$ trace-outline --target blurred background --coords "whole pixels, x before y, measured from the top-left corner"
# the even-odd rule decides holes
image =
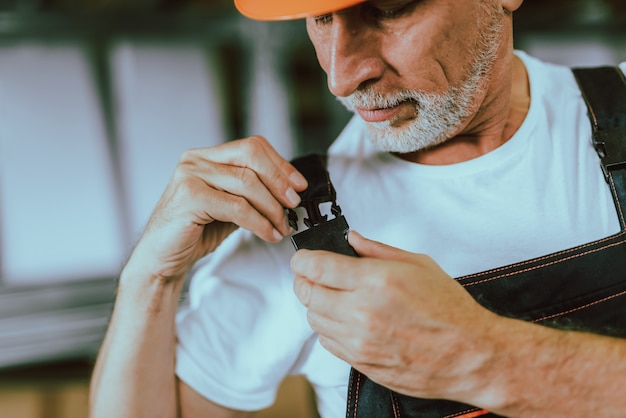
[[[0,417],[35,418],[86,417],[86,389],[92,363],[110,315],[116,277],[169,178],[181,153],[188,148],[209,146],[253,134],[264,134],[286,158],[325,150],[350,116],[328,92],[302,22],[255,23],[238,15],[228,0],[0,0]],[[626,3],[622,0],[526,0],[515,18],[516,47],[548,61],[575,66],[615,64],[626,60]],[[265,412],[266,416],[306,416],[302,404],[311,405],[309,388],[292,380],[285,385],[297,413],[284,407]]]

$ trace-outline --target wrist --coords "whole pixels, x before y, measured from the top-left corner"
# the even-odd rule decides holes
[[[517,402],[515,390],[512,389],[511,381],[515,379],[516,368],[518,359],[513,353],[519,352],[524,344],[520,339],[524,331],[519,329],[520,325],[526,325],[519,321],[493,314],[493,319],[489,323],[484,338],[485,344],[484,359],[477,374],[478,380],[470,403],[474,404],[491,411],[496,411],[508,409],[510,405]]]
[[[484,311],[485,315],[479,319],[472,321],[471,327],[466,328],[462,340],[461,347],[457,348],[457,358],[450,363],[454,370],[452,374],[455,378],[450,380],[446,393],[441,394],[442,397],[493,411],[501,409],[505,405],[512,401],[507,380],[511,377],[507,374],[511,369],[513,360],[510,356],[510,333],[515,324],[511,324],[512,319],[499,316],[489,311]]]
[[[192,265],[181,260],[162,261],[158,249],[151,246],[149,242],[142,240],[138,244],[133,251],[122,271],[120,277],[120,284],[130,285],[130,283],[141,283],[145,285],[152,284],[160,286],[175,288],[182,285]]]
[[[133,261],[132,257],[123,269],[120,275],[117,293],[117,310],[122,306],[135,308],[147,311],[176,310],[180,297],[184,283],[185,275],[171,275],[166,269],[154,268],[160,266],[151,266],[141,262]]]
[[[535,415],[542,409],[536,406],[552,402],[549,397],[550,391],[545,389],[558,386],[559,382],[555,380],[554,371],[561,368],[559,363],[563,357],[561,351],[566,344],[569,332],[558,330],[519,320],[498,316],[488,329],[487,336],[491,354],[485,362],[480,388],[473,396],[472,403],[493,412],[506,416],[516,416]]]

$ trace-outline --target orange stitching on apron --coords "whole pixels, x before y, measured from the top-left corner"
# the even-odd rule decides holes
[[[456,280],[460,281],[487,274],[506,270],[529,264],[535,263],[550,258],[558,257],[558,256],[572,252],[607,241],[615,239],[621,236],[626,235],[626,231],[623,231],[615,235],[596,241],[565,250],[559,252],[528,260],[514,264],[490,270],[469,275],[464,276],[456,279]]]
[[[396,418],[400,418],[400,414],[398,400],[395,392],[391,391],[392,395],[393,402],[392,404],[394,416]]]
[[[352,376],[350,376],[349,383],[348,400],[348,405],[351,405],[352,394],[353,390],[353,381]]]
[[[599,248],[575,255],[557,260],[537,266],[525,269],[486,279],[475,282],[470,283],[462,284],[462,286],[467,287],[491,281],[499,279],[534,270],[548,266],[557,264],[573,259],[577,258],[581,256],[597,252],[602,250],[608,248],[620,245],[624,243],[623,241],[619,241],[619,242],[604,246]]]
[[[539,322],[545,320],[551,319],[559,316],[566,315],[570,313],[584,309],[607,301],[620,296],[626,295],[626,290],[618,293],[604,298],[591,303],[559,313],[547,316],[533,320],[532,322]]]
[[[360,372],[356,372],[358,373],[357,378],[355,394],[354,414],[353,417],[356,418],[357,418],[358,402],[359,392],[361,376]]]
[[[468,410],[451,415],[448,415],[442,418],[473,418],[485,415],[489,413],[487,410],[474,408],[475,409]]]

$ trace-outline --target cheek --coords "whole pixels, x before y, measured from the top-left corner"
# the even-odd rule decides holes
[[[450,21],[442,21],[434,18],[420,25],[410,28],[387,39],[382,49],[385,55],[385,59],[402,80],[416,89],[434,93],[441,93],[446,90],[452,85],[458,84],[459,79],[463,78],[463,70],[472,48],[472,35],[465,24],[453,27]]]
[[[403,83],[408,84],[404,87],[436,93],[446,88],[447,80],[447,72],[444,66],[448,61],[447,57],[453,54],[451,50],[453,32],[451,28],[453,24],[447,14],[433,7],[425,9],[414,19],[409,19],[400,22],[382,38],[383,42],[380,49],[384,59]],[[458,54],[458,49],[453,53]]]
[[[444,88],[446,84],[445,74],[440,64],[443,51],[439,42],[433,42],[433,38],[421,36],[421,32],[409,34],[405,33],[386,39],[381,48],[383,58],[391,70],[390,73],[396,75],[401,86],[408,89],[435,93]]]

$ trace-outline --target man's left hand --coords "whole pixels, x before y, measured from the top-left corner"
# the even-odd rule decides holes
[[[299,250],[292,259],[291,266],[296,276],[294,285],[295,293],[308,310],[308,322],[319,335],[320,343],[332,353],[341,358],[376,382],[393,390],[412,396],[461,400],[487,377],[484,372],[495,354],[487,336],[493,322],[499,318],[481,306],[428,256],[406,252],[365,238],[354,232],[349,233],[349,242],[361,258],[350,257],[324,251]]]

